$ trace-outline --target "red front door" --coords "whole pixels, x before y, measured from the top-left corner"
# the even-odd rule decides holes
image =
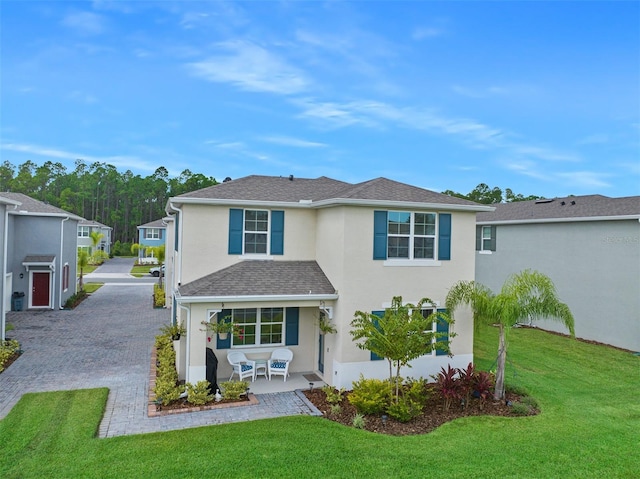
[[[50,272],[33,272],[32,281],[32,307],[50,307]]]

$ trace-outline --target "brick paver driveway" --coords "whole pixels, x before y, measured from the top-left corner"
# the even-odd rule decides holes
[[[150,356],[155,336],[162,325],[170,322],[169,310],[152,308],[152,285],[107,283],[73,310],[24,311],[7,313],[7,321],[16,327],[9,335],[20,341],[25,353],[4,372],[0,374],[0,419],[5,417],[24,393],[102,387],[108,387],[110,391],[106,410],[98,432],[101,437],[179,429],[190,427],[280,416],[312,413],[312,408],[295,392],[259,395],[259,405],[151,418],[147,417],[147,410]]]

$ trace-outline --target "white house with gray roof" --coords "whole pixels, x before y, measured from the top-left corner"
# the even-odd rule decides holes
[[[495,211],[478,213],[476,236],[476,280],[497,292],[509,275],[528,268],[539,271],[552,279],[562,300],[568,304],[574,314],[576,336],[635,351],[640,351],[640,196],[613,198],[600,195],[587,195],[509,203],[495,205]],[[552,321],[536,321],[535,325],[550,330],[564,332],[563,327]]]
[[[324,177],[313,179],[287,177],[249,176],[170,198],[167,208],[172,253],[167,252],[167,283],[176,319],[186,325],[187,333],[182,340],[185,379],[191,383],[205,378],[206,347],[215,350],[221,377],[232,371],[225,358],[228,351],[239,350],[249,355],[266,357],[276,348],[287,347],[295,353],[290,372],[316,372],[326,383],[350,389],[361,373],[368,377],[388,378],[388,363],[357,347],[352,338],[350,324],[357,310],[383,313],[394,296],[402,296],[404,301],[414,303],[427,296],[436,302],[435,308],[443,307],[448,289],[458,281],[475,278],[474,239],[476,213],[493,208],[383,178],[352,184]],[[457,333],[450,343],[452,358],[440,350],[415,360],[403,374],[422,378],[438,372],[442,366],[465,367],[473,358],[473,331],[471,315],[466,310],[448,330],[446,323],[432,325],[437,331]],[[224,339],[205,331],[201,323],[215,321],[231,316],[242,332]],[[338,332],[324,335],[318,326],[321,315],[330,320]]]
[[[91,232],[98,232],[102,235],[96,249],[104,252],[109,256],[112,240],[112,228],[93,220],[82,219],[78,225],[78,239],[77,237],[78,248],[86,251],[88,255],[91,255],[94,251],[93,241],[91,237]]]
[[[76,292],[77,237],[78,223],[83,218],[20,193],[2,192],[0,196],[0,211],[4,213],[2,217],[2,261],[3,281],[1,285],[2,309],[2,321],[4,321],[6,310],[19,304],[25,309],[55,309],[62,308],[67,299]],[[11,300],[14,292],[22,295],[20,303]]]

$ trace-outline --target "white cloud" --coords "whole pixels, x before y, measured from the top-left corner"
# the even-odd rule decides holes
[[[61,24],[73,30],[82,35],[98,35],[102,33],[106,30],[106,22],[103,16],[90,12],[75,12],[67,15],[63,18]]]
[[[323,143],[309,141],[301,139],[284,136],[271,136],[259,138],[266,142],[287,146],[303,148],[322,148],[328,146]]]
[[[431,38],[441,36],[446,33],[445,29],[440,27],[419,27],[414,29],[411,36],[415,40],[422,40],[426,38]]]
[[[583,188],[591,188],[595,189],[604,188],[608,188],[612,186],[609,182],[605,181],[605,177],[610,176],[598,172],[586,171],[575,171],[573,172],[559,173],[556,175],[562,182],[574,187]]]
[[[532,157],[547,161],[572,162],[577,162],[581,161],[580,157],[572,153],[562,152],[546,148],[529,145],[510,145],[512,153],[527,157]]]
[[[265,92],[287,95],[295,94],[303,92],[309,88],[310,81],[302,71],[290,65],[275,54],[256,44],[243,41],[233,41],[217,44],[221,50],[225,50],[227,54],[212,56],[203,61],[186,64],[193,75],[215,82],[232,84],[242,90]]]
[[[98,102],[97,98],[91,94],[80,91],[72,91],[68,96],[69,99],[78,102],[90,105]]]

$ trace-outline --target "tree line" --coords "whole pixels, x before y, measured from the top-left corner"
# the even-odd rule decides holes
[[[23,193],[33,198],[63,209],[89,220],[93,220],[113,228],[113,241],[128,244],[137,242],[137,226],[153,221],[166,216],[165,208],[168,198],[213,185],[218,183],[214,177],[209,177],[186,169],[174,178],[170,178],[167,170],[164,166],[159,167],[149,176],[134,175],[131,170],[119,172],[115,166],[101,162],[88,163],[78,158],[75,162],[75,170],[69,171],[62,163],[49,161],[39,165],[29,160],[17,167],[5,160],[0,167],[0,191]]]
[[[86,219],[96,221],[113,228],[113,241],[125,244],[137,243],[137,226],[165,217],[165,208],[168,198],[217,184],[216,178],[185,169],[176,177],[170,178],[167,169],[161,165],[149,176],[134,175],[130,169],[120,173],[115,166],[101,162],[88,163],[78,158],[72,172],[59,162],[47,161],[40,166],[29,160],[17,167],[6,160],[0,166],[0,191],[18,192],[73,213]],[[467,199],[480,203],[489,204],[537,199],[542,197],[517,195],[508,188],[503,192],[499,187],[490,188],[486,183],[481,183],[466,195],[449,190],[442,192],[448,195]]]

